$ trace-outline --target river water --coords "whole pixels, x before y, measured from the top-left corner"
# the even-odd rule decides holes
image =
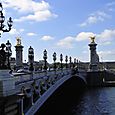
[[[70,113],[69,111],[70,115],[115,115],[115,87],[105,87],[103,88],[98,88],[88,89],[80,96],[79,101],[78,103],[74,104],[71,108]]]
[[[76,84],[80,82],[80,81],[76,83],[76,81],[75,79],[71,79],[63,85],[63,87],[58,88],[58,89],[48,100],[44,105],[35,115],[115,115],[115,87],[107,87],[89,88],[83,88]]]

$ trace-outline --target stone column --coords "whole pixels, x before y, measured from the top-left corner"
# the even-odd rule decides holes
[[[90,50],[90,63],[89,67],[91,71],[97,71],[98,70],[99,58],[99,57],[96,51],[96,47],[97,45],[94,40],[95,38],[96,37],[91,37],[91,43],[89,44]]]
[[[21,44],[21,39],[17,37],[17,43],[15,47],[16,55],[16,68],[19,69],[23,67],[23,46]]]

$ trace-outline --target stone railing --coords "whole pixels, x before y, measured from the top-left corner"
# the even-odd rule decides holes
[[[23,113],[27,113],[25,112],[28,111],[28,110],[36,101],[37,100],[46,92],[47,92],[47,90],[53,86],[54,87],[56,83],[65,77],[69,75],[70,77],[71,75],[71,70],[67,69],[65,69],[65,71],[64,69],[62,73],[62,70],[55,71],[57,72],[55,73],[54,71],[46,72],[48,73],[41,72],[33,74],[33,79],[31,79],[27,81],[25,81],[21,79],[22,81],[20,83],[16,84],[16,92],[19,93],[19,92],[25,96],[23,97],[27,97],[25,98],[23,98],[23,102],[25,106],[26,105],[26,107],[24,107],[24,111],[26,111]],[[27,104],[27,99],[28,99],[31,98],[31,100],[29,104]]]
[[[0,70],[0,97],[9,96],[7,95],[12,95],[14,93],[15,87],[15,81],[12,75],[10,75],[8,70]]]
[[[9,70],[1,70],[0,73],[0,96],[7,96],[18,93],[19,91],[20,93],[20,91],[23,86],[27,88],[27,89],[30,88],[30,84],[31,85],[33,81],[42,81],[42,83],[46,81],[47,79],[50,83],[51,81],[54,82],[57,78],[57,81],[60,77],[61,76],[66,74],[71,71],[68,69],[63,69],[63,71],[61,70],[57,70],[55,73],[55,71],[39,72],[34,72],[33,74],[27,73],[17,73],[9,74]]]
[[[70,73],[68,72],[65,74],[61,74],[56,78],[53,79],[54,82],[52,82],[49,78],[49,82],[46,83],[46,80],[45,80],[40,83],[39,81],[38,85],[39,83],[38,87],[39,86],[37,94],[39,98],[36,99],[36,101],[32,101],[31,100],[31,104],[30,108],[26,111],[25,110],[25,115],[34,115],[36,112],[44,103],[53,93],[55,91],[56,91],[57,88],[61,86],[59,85],[61,85],[67,80],[72,77]],[[32,104],[32,102],[33,102],[35,103]],[[45,84],[47,85],[44,85]]]
[[[65,69],[61,70],[57,70],[56,72],[53,70],[45,72],[46,71],[34,72],[32,73],[34,74],[30,73],[13,73],[13,75],[15,78],[15,83],[18,84],[29,81],[34,79],[38,79],[42,78],[46,76],[53,76],[63,73],[61,74],[66,74],[66,73],[71,71],[68,69]]]

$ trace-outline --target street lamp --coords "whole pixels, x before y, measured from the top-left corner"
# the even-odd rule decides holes
[[[63,55],[61,54],[60,55],[61,66],[61,69],[63,69],[62,63],[63,59]]]
[[[29,69],[32,73],[32,77],[33,77],[33,73],[34,67],[33,68],[34,55],[34,49],[30,46],[29,50],[28,48],[28,54],[29,62],[30,66],[29,64]]]
[[[77,61],[75,57],[74,59],[74,68],[76,65],[76,61]]]
[[[43,53],[44,55],[43,54],[44,64],[44,70],[47,71],[47,53],[46,48]]]
[[[24,107],[24,102],[23,102],[25,94],[23,92],[16,95],[19,97],[20,105],[20,115],[24,115],[24,109],[23,105]]]
[[[3,32],[9,32],[11,29],[13,22],[11,16],[7,22],[8,28],[9,29],[4,29],[5,25],[4,26],[5,18],[2,11],[3,11],[3,8],[1,2],[0,4],[0,31]],[[1,33],[0,32],[0,34],[1,34]]]
[[[53,55],[54,67],[55,73],[56,71],[56,62],[55,62],[57,58],[56,57],[56,53],[54,51]]]
[[[79,62],[77,58],[77,68],[79,68]]]
[[[70,69],[71,67],[72,59],[70,55],[69,59],[70,65]]]
[[[10,65],[9,59],[12,54],[11,47],[12,46],[10,42],[9,43],[9,39],[6,44],[6,50],[7,62],[7,66],[9,70],[11,68]]]
[[[68,68],[67,64],[68,60],[68,56],[66,54],[65,60],[66,64],[66,68]]]

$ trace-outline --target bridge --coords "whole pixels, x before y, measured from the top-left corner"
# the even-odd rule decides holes
[[[28,58],[29,62],[25,65],[29,68],[25,71],[24,66],[22,60],[22,52],[23,47],[19,38],[17,38],[17,45],[15,46],[16,50],[16,66],[15,70],[9,70],[11,69],[10,65],[8,57],[4,57],[8,60],[4,60],[3,58],[1,58],[0,65],[0,114],[4,115],[18,115],[16,114],[23,115],[34,115],[39,112],[39,111],[52,96],[57,92],[60,88],[65,87],[67,94],[66,96],[71,94],[72,95],[73,95],[80,90],[85,87],[100,87],[115,86],[115,72],[108,70],[100,70],[98,66],[99,66],[99,58],[96,52],[96,45],[98,45],[94,42],[94,38],[93,37],[93,41],[89,44],[91,52],[91,60],[89,64],[89,68],[86,69],[83,65],[81,68],[81,62],[79,62],[75,58],[73,63],[71,56],[69,59],[69,64],[68,61],[68,57],[66,54],[65,59],[65,63],[62,63],[63,59],[63,55],[61,53],[60,58],[60,62],[57,67],[56,58],[57,60],[55,51],[53,54],[53,59],[54,63],[51,65],[54,67],[50,67],[50,65],[48,65],[47,58],[47,52],[48,51],[44,50],[43,55],[43,64],[40,69],[35,67],[34,62],[34,50],[31,46],[28,50]],[[5,45],[1,44],[1,48],[2,48],[0,51],[2,51],[1,56],[4,51],[5,54],[4,46]],[[75,93],[70,93],[72,88],[74,92]],[[65,88],[61,89],[63,91],[64,89]],[[9,45],[9,40],[8,43]],[[4,55],[7,56],[6,54]]]
[[[115,72],[107,70],[100,71],[99,66],[99,57],[96,51],[96,47],[97,45],[95,42],[95,37],[90,37],[91,39],[91,43],[89,44],[90,50],[90,61],[87,67],[87,69],[80,65],[81,62],[75,59],[74,57],[74,62],[72,62],[72,58],[70,55],[69,59],[69,63],[68,61],[68,57],[66,54],[65,59],[65,63],[63,63],[63,56],[64,55],[60,54],[60,62],[56,63],[57,57],[56,52],[53,53],[53,63],[50,65],[47,61],[47,50],[45,49],[43,53],[43,59],[41,65],[39,64],[40,65],[35,64],[34,57],[34,50],[31,46],[28,50],[28,63],[23,64],[23,47],[21,43],[21,39],[17,36],[17,43],[15,47],[16,54],[16,58],[15,62],[11,63],[11,57],[12,53],[11,48],[11,44],[8,39],[6,44],[2,43],[0,47],[0,115],[34,115],[40,111],[40,110],[51,97],[55,94],[59,95],[59,90],[64,91],[64,89],[66,90],[67,94],[65,92],[61,93],[61,97],[65,93],[64,97],[65,96],[69,95],[73,95],[78,92],[82,90],[82,88],[87,87],[98,87],[115,86]],[[4,21],[2,21],[1,22],[1,26],[0,30],[3,32],[8,32],[11,30],[12,24],[13,22],[11,17],[10,16],[8,23],[8,29],[4,29]],[[1,15],[3,19],[4,20],[3,14],[1,9]],[[1,2],[0,4],[0,8],[3,10]],[[24,70],[24,69],[27,65],[27,71]],[[74,93],[69,93],[72,92],[72,89]],[[25,71],[19,71],[23,70]],[[52,66],[54,67],[49,67]],[[55,92],[57,91],[58,93]]]
[[[86,72],[84,71],[79,73],[74,71],[72,67],[71,69],[64,69],[62,70],[60,69],[55,72],[54,70],[45,72],[36,72],[33,74],[17,73],[13,73],[8,75],[8,73],[6,74],[7,71],[6,70],[4,74],[2,71],[1,75],[7,76],[2,78],[2,83],[3,87],[1,87],[0,92],[0,98],[2,95],[4,101],[0,103],[4,104],[5,108],[4,109],[5,115],[10,114],[8,113],[15,115],[13,114],[17,114],[34,115],[49,97],[62,85],[67,81],[74,77],[78,78],[82,80],[81,74],[83,73],[83,75],[86,76]],[[10,99],[7,103],[6,101],[7,99],[8,98],[14,99],[14,101],[13,103]],[[84,76],[83,83],[84,82],[85,85],[87,83]]]
[[[72,88],[73,90],[77,92],[83,88],[86,87],[97,87],[115,86],[115,72],[108,70],[100,70],[98,67],[99,63],[98,56],[95,50],[96,50],[96,45],[93,38],[93,41],[88,45],[90,46],[91,54],[94,53],[91,57],[91,63],[89,64],[90,68],[85,69],[83,65],[81,68],[81,64],[77,59],[77,63],[75,58],[73,63],[71,57],[69,59],[69,63],[66,62],[68,62],[68,57],[66,54],[65,59],[66,63],[62,63],[63,59],[63,55],[61,53],[60,58],[60,62],[57,67],[56,59],[56,54],[54,51],[53,58],[53,67],[48,66],[47,57],[47,52],[48,51],[44,50],[43,55],[43,62],[42,69],[36,68],[35,70],[34,59],[34,50],[31,46],[28,50],[29,53],[28,56],[29,61],[27,66],[29,70],[20,69],[24,67],[22,61],[22,52],[23,46],[22,46],[19,38],[17,38],[18,41],[16,47],[15,45],[16,51],[16,69],[12,71],[10,71],[9,60],[4,60],[7,62],[4,62],[3,58],[0,64],[0,114],[11,115],[18,115],[16,114],[23,115],[34,115],[39,112],[39,111],[52,96],[53,95],[62,87],[65,87],[66,91],[68,92],[66,96],[71,94],[72,95],[76,94],[74,93],[70,93]],[[1,47],[3,47],[1,50],[5,52],[6,54],[2,43]],[[8,58],[7,56],[6,59]],[[60,89],[63,90],[65,89]]]
[[[13,115],[19,114],[22,115],[33,115],[40,110],[40,109],[49,98],[61,87],[67,82],[69,81],[73,81],[72,82],[68,84],[72,85],[75,81],[76,86],[75,85],[73,86],[74,92],[76,87],[79,88],[81,91],[81,87],[85,87],[92,86],[92,82],[93,84],[93,86],[114,86],[115,77],[115,73],[107,70],[101,71],[97,71],[92,73],[91,71],[79,70],[81,69],[77,70],[74,68],[64,68],[66,69],[61,69],[46,71],[42,71],[34,72],[33,74],[29,73],[25,73],[19,72],[21,73],[14,72],[11,74],[10,75],[8,70],[0,71],[1,79],[0,86],[0,98],[3,100],[0,100],[0,103],[1,107],[4,106],[4,109],[0,109],[1,110],[0,113],[4,113],[6,115],[12,114]],[[92,76],[93,74],[93,80],[96,80],[95,84],[92,80]],[[94,79],[95,76],[96,79]],[[109,78],[108,76],[109,74]]]

